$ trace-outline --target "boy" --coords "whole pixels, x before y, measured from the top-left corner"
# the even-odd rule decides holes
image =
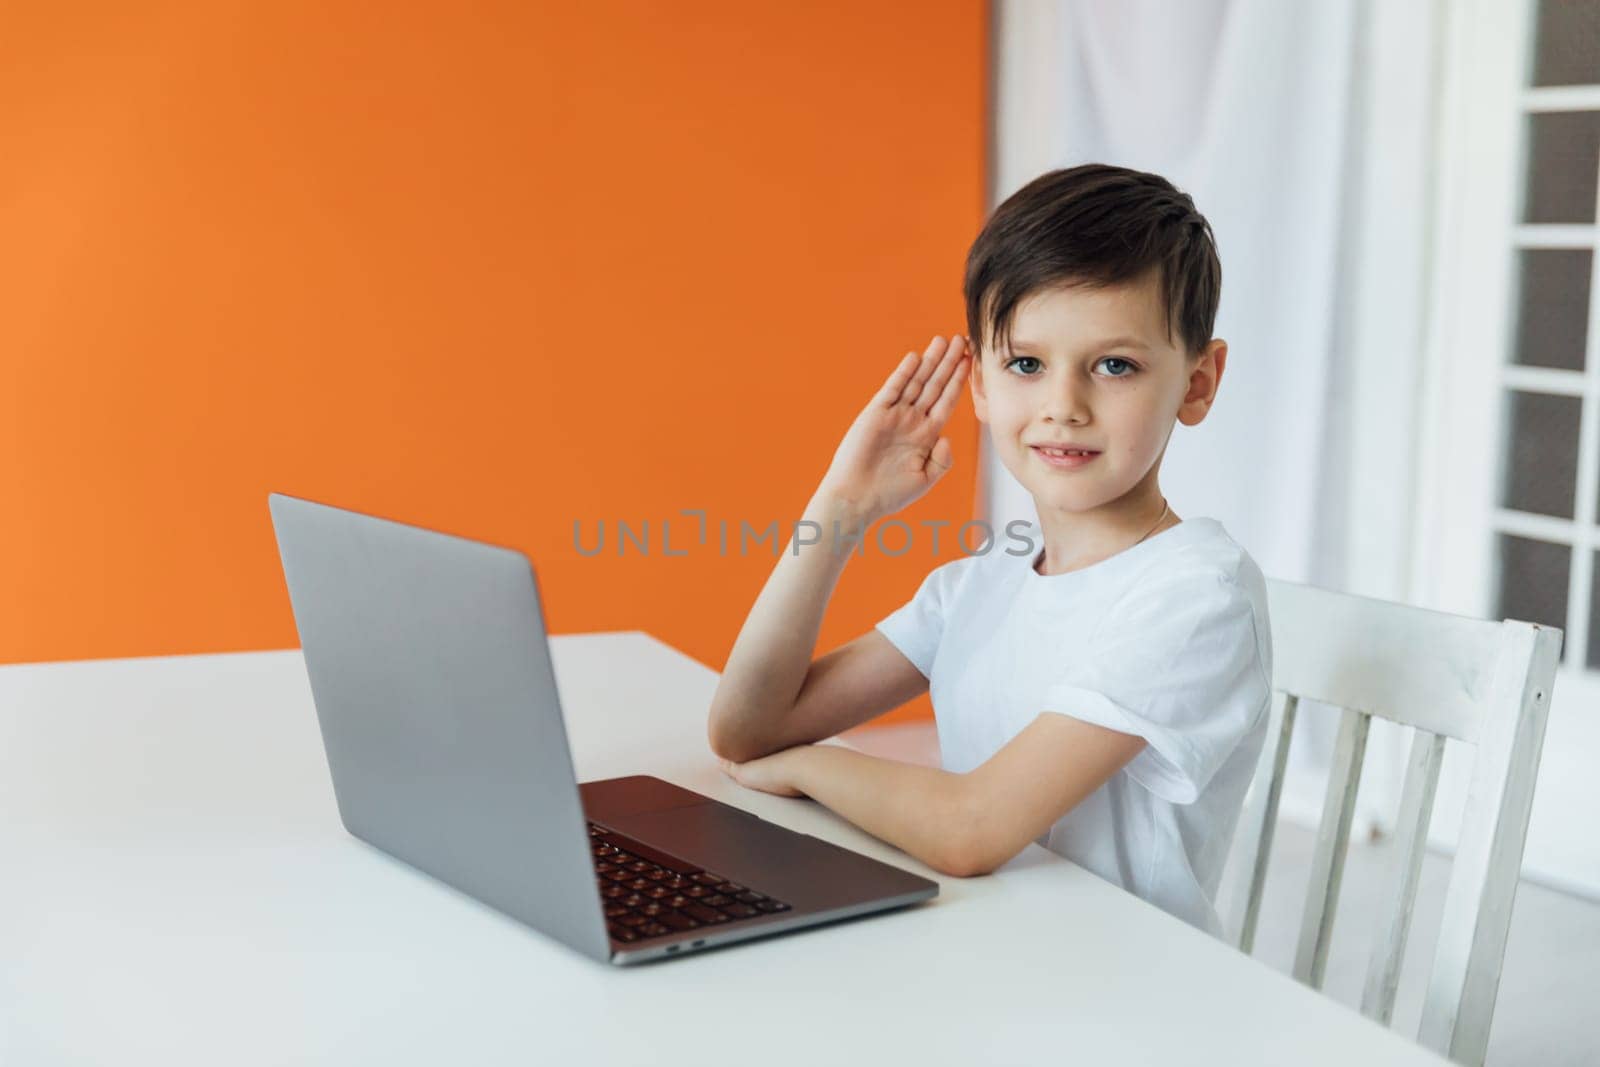
[[[975,361],[962,336],[907,355],[849,429],[803,515],[823,529],[859,530],[919,498],[952,464],[950,444],[939,436],[965,381],[1001,461],[1035,499],[1042,549],[974,554],[935,567],[909,602],[852,642],[811,661],[823,611],[850,555],[825,539],[786,549],[738,635],[711,705],[707,736],[725,771],[749,788],[815,800],[943,873],[966,877],[991,872],[1034,840],[1215,936],[1223,936],[1213,900],[1245,792],[1264,738],[1272,665],[1264,581],[1254,562],[1213,519],[1179,520],[1158,487],[1159,468],[1174,423],[1198,425],[1216,398],[1228,345],[1212,336],[1221,272],[1209,226],[1188,197],[1157,176],[1099,164],[1044,173],[997,208],[969,252],[964,283],[968,328],[980,341]],[[814,743],[889,711],[927,688],[932,693],[944,769],[922,768]]]

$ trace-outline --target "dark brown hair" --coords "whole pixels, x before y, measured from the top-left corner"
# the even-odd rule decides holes
[[[963,286],[969,338],[1002,350],[1009,347],[1016,306],[1035,292],[1060,285],[1107,286],[1131,281],[1158,267],[1170,340],[1174,323],[1188,355],[1197,354],[1211,338],[1220,293],[1221,269],[1211,228],[1189,196],[1158,175],[1102,164],[1089,164],[1042,173],[997,206],[968,252]]]

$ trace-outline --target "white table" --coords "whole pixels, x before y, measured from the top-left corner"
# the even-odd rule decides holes
[[[582,957],[347,836],[338,819],[299,651],[7,666],[0,669],[0,1063],[22,1067],[44,1064],[282,1064],[849,1063],[887,1054],[907,1063],[1420,1064],[1445,1061],[1034,845],[991,877],[943,878],[808,801],[748,792],[721,775],[704,743],[704,719],[716,674],[641,632],[560,636],[551,643],[580,780],[647,772],[940,881],[941,896],[913,909],[638,968],[611,968]]]

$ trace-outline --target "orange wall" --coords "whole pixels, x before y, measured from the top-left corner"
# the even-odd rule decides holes
[[[772,554],[579,555],[572,522],[663,521],[687,507],[758,525],[796,518],[850,420],[904,351],[961,328],[961,261],[984,216],[987,12],[968,0],[890,4],[338,4],[251,0],[180,5],[7,5],[0,54],[0,354],[6,374],[0,410],[0,660],[11,662],[291,647],[297,644],[265,498],[274,489],[521,547],[535,560],[554,632],[643,628],[718,669],[772,564]],[[848,639],[909,597],[936,559],[920,531],[915,552],[853,560],[823,627],[822,650]],[[978,431],[967,403],[951,427],[958,468],[903,519],[972,517]],[[691,519],[678,520],[673,547],[684,547]]]

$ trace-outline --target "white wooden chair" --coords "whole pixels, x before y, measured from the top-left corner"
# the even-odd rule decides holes
[[[1239,870],[1246,879],[1232,918],[1241,951],[1251,952],[1296,709],[1302,698],[1340,708],[1341,722],[1315,848],[1293,975],[1314,988],[1321,988],[1369,725],[1373,716],[1415,728],[1396,821],[1395,847],[1360,1010],[1383,1025],[1390,1025],[1446,737],[1475,747],[1470,785],[1446,896],[1417,1040],[1462,1064],[1481,1065],[1486,1050],[1562,636],[1561,630],[1518,621],[1490,622],[1269,579],[1275,694],[1267,741],[1241,817]]]

